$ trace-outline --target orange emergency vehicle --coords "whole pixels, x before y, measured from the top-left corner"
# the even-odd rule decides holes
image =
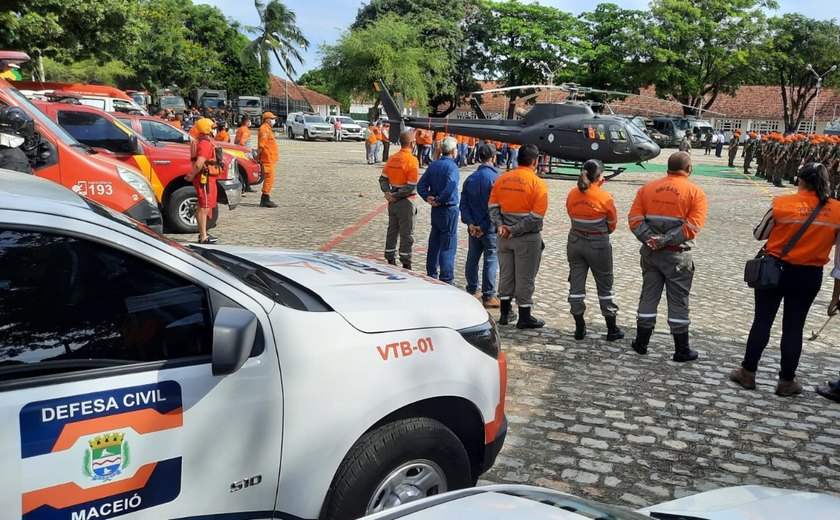
[[[44,150],[49,152],[48,157],[34,168],[35,175],[57,182],[79,194],[131,217],[158,231],[162,231],[162,218],[154,192],[148,180],[136,169],[119,161],[102,156],[82,144],[50,119],[7,81],[0,79],[0,101],[3,105],[19,107],[33,117]],[[6,51],[0,51],[0,66],[5,62],[21,63],[30,60],[25,53]]]

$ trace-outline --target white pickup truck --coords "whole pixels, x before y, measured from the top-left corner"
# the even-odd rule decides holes
[[[0,170],[0,424],[0,510],[2,518],[87,520],[123,517],[131,519],[350,519],[472,484],[492,465],[505,439],[506,364],[493,321],[472,296],[416,274],[333,253],[185,246],[169,241],[145,227],[46,180]]]
[[[286,131],[288,139],[294,139],[299,136],[308,141],[318,139],[334,140],[334,130],[333,125],[329,124],[322,116],[315,114],[308,114],[301,112],[294,112],[289,114],[286,123]]]

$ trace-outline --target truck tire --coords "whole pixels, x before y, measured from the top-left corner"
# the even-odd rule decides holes
[[[464,447],[456,435],[440,422],[427,418],[412,418],[394,422],[367,433],[356,442],[342,462],[330,486],[320,518],[322,520],[350,520],[424,497],[472,486],[470,461]],[[400,493],[394,493],[396,486],[401,486]]]
[[[293,130],[292,127],[288,127],[287,130],[287,135],[288,139],[293,140],[295,139],[295,135]]]
[[[193,233],[198,233],[198,228],[195,216],[195,210],[197,202],[197,195],[194,187],[190,186],[184,186],[174,191],[167,200],[164,206],[164,216],[168,232],[180,234]],[[213,214],[208,223],[208,230],[215,227],[219,212],[218,207],[214,209]]]
[[[309,133],[308,129],[304,129],[304,140],[308,141],[312,141],[311,135]]]

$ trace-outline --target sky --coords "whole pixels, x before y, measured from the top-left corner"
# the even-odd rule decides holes
[[[318,51],[319,45],[334,43],[353,22],[360,7],[368,2],[357,0],[284,0],[285,4],[297,15],[298,24],[304,35],[310,42],[309,50],[303,52],[304,64],[296,67],[298,75],[312,68],[317,68],[320,62]],[[780,7],[774,14],[797,12],[814,19],[830,19],[837,11],[825,7],[833,4],[838,0],[776,0]],[[193,0],[197,3],[208,4],[219,7],[225,15],[247,26],[258,25],[259,19],[253,3],[249,0]],[[601,2],[594,0],[541,0],[539,3],[568,11],[576,15],[586,11],[591,11]],[[649,5],[649,0],[609,0],[623,8],[630,9],[645,9]],[[275,64],[273,71],[278,74],[279,70]]]

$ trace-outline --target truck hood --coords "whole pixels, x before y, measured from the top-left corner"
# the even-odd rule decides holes
[[[840,509],[840,499],[826,494],[805,492],[756,486],[739,486],[714,490],[667,502],[639,510],[639,512],[656,517],[656,513],[666,513],[668,518],[685,518],[709,520],[744,520],[778,518],[824,518],[835,516]]]
[[[232,247],[223,246],[219,249],[264,267],[298,283],[317,294],[333,309],[359,330],[370,333],[433,327],[445,327],[457,330],[481,324],[488,320],[488,313],[475,298],[463,291],[418,273],[380,264],[350,256],[329,252],[318,252]]]

